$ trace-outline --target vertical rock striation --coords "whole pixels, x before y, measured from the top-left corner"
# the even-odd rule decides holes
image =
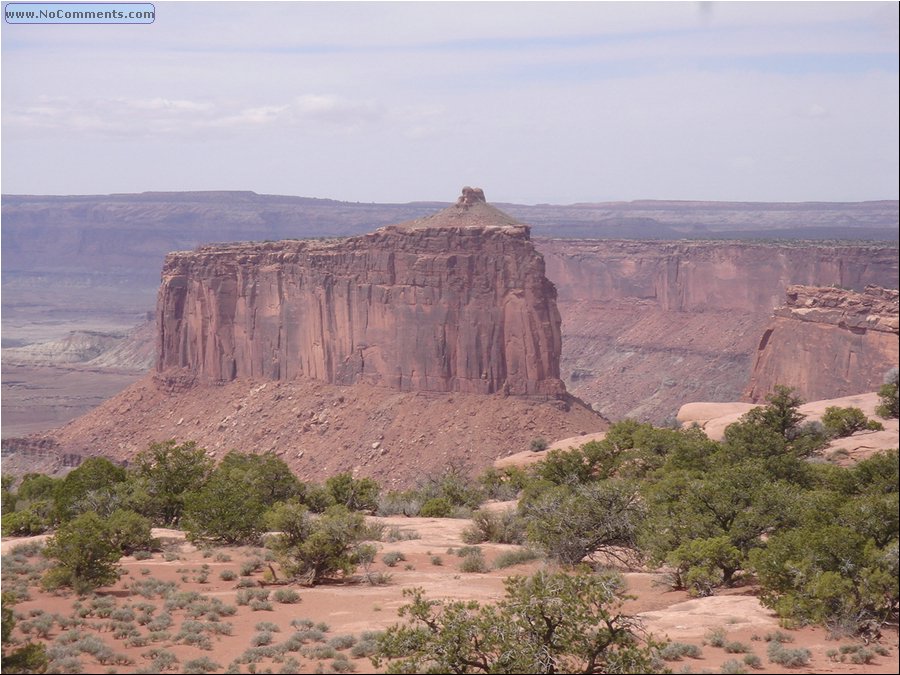
[[[466,188],[458,203],[431,217],[379,229],[366,236],[327,241],[290,241],[204,246],[190,252],[173,252],[166,257],[157,307],[159,377],[170,382],[222,383],[245,377],[285,380],[307,377],[335,384],[371,383],[403,391],[494,393],[561,398],[566,392],[559,375],[561,340],[555,288],[545,276],[543,258],[532,246],[529,229],[486,203],[481,190]]]

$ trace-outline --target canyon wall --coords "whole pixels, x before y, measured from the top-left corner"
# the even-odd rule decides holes
[[[476,209],[458,221],[422,222],[386,227],[368,235],[335,241],[301,241],[207,246],[166,256],[158,300],[158,370],[162,378],[220,384],[239,378],[286,380],[307,377],[334,384],[367,383],[399,390],[560,397],[566,393],[559,376],[560,326],[555,289],[545,276],[543,259],[532,246],[527,226],[480,220]]]
[[[785,305],[777,308],[759,343],[746,396],[748,401],[761,402],[777,383],[795,388],[804,399],[811,400],[875,391],[881,386],[886,370],[898,366],[898,291],[871,286],[861,293],[835,288],[795,285],[787,289]]]
[[[896,247],[875,244],[839,245],[811,242],[659,242],[538,239],[535,244],[545,257],[548,276],[558,288],[558,302],[563,321],[563,350],[560,371],[568,389],[611,419],[632,417],[661,423],[671,419],[682,404],[693,401],[738,401],[749,382],[756,348],[775,307],[783,301],[786,286],[794,284],[837,285],[862,290],[868,284],[897,287],[898,260]],[[839,391],[828,391],[819,397],[839,396]]]

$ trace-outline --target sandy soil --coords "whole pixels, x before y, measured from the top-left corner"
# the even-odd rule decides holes
[[[80,630],[95,635],[134,663],[114,666],[119,673],[133,673],[147,666],[149,649],[159,646],[175,655],[182,665],[189,660],[206,656],[225,668],[249,648],[259,622],[272,622],[281,630],[273,635],[276,644],[293,634],[292,619],[305,618],[330,626],[324,639],[382,629],[397,622],[397,609],[404,604],[403,588],[422,586],[429,597],[495,601],[503,595],[503,579],[510,574],[526,574],[545,564],[538,561],[484,573],[462,573],[459,557],[449,550],[462,546],[461,534],[468,520],[397,517],[376,519],[419,538],[381,544],[374,570],[392,574],[389,585],[371,586],[359,575],[345,582],[309,588],[293,585],[302,600],[296,604],[271,603],[271,610],[254,611],[246,605],[238,605],[235,615],[221,618],[232,625],[231,636],[212,635],[211,650],[175,643],[170,639],[143,646],[127,646],[109,630],[110,621],[91,616]],[[784,668],[768,661],[764,636],[779,629],[776,617],[760,605],[751,588],[735,588],[717,596],[697,599],[662,587],[660,574],[629,572],[624,575],[635,598],[626,602],[625,611],[640,615],[647,630],[656,637],[701,646],[701,658],[668,663],[676,671],[689,665],[693,672],[717,672],[724,662],[744,657],[703,643],[712,628],[724,628],[728,641],[740,641],[763,662],[759,672],[784,672]],[[239,572],[242,562],[265,555],[264,550],[246,547],[199,551],[176,530],[154,530],[164,547],[149,560],[122,559],[123,576],[116,585],[100,590],[98,597],[112,599],[118,609],[149,601],[158,607],[153,616],[166,612],[159,597],[148,600],[129,589],[135,582],[152,578],[176,583],[180,590],[197,592],[235,606],[238,580],[224,581],[219,576],[226,569]],[[881,644],[891,652],[866,665],[832,662],[826,652],[855,642],[829,640],[821,628],[786,631],[794,639],[791,648],[806,647],[813,653],[810,665],[794,671],[809,673],[898,673],[898,644],[896,631],[885,635]],[[74,594],[49,594],[32,585],[29,598],[14,607],[20,618],[15,637],[22,640],[21,625],[35,611],[73,616]],[[313,672],[320,666],[334,673],[334,657],[312,645],[296,655],[300,672]],[[104,672],[110,664],[100,664],[86,653],[79,656],[84,672]],[[483,544],[482,548],[489,563],[512,545]],[[400,551],[406,559],[390,569],[381,560],[385,552]],[[173,625],[168,631],[174,635],[187,617],[185,610],[172,610]],[[369,659],[349,657],[358,672],[372,672]],[[277,672],[285,666],[263,657],[255,666]],[[11,539],[3,542],[3,555],[28,540]],[[45,641],[52,643],[65,631],[55,624]],[[198,573],[208,564],[208,581],[198,584]],[[13,581],[4,561],[4,585]],[[252,573],[252,578],[262,583],[263,570]],[[285,586],[271,584],[265,587],[272,592]],[[509,508],[512,503],[497,503],[492,508]],[[240,672],[250,672],[244,663]]]

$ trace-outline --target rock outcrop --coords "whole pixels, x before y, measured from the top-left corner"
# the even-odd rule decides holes
[[[165,380],[222,384],[238,378],[289,380],[307,377],[338,385],[362,383],[389,387],[399,391],[489,393],[557,398],[566,395],[559,373],[561,340],[555,288],[544,275],[544,260],[531,243],[529,228],[487,204],[480,189],[466,188],[460,202],[430,217],[382,228],[365,236],[326,241],[291,241],[205,246],[166,256],[157,308],[159,377]]]
[[[547,275],[558,288],[558,304],[563,320],[563,347],[561,372],[568,391],[586,401],[612,420],[630,417],[661,423],[668,420],[684,404],[691,401],[738,401],[747,386],[759,338],[769,322],[773,308],[783,301],[785,287],[794,284],[838,285],[862,291],[867,284],[896,288],[898,271],[897,248],[878,244],[851,245],[809,242],[653,242],[649,241],[541,240],[534,241],[546,260]]]
[[[794,387],[805,400],[839,397],[878,389],[886,370],[898,365],[898,291],[868,285],[862,293],[836,288],[794,285],[787,288],[787,303],[777,308],[759,343],[749,385],[744,399],[755,402],[763,400],[776,384]]]

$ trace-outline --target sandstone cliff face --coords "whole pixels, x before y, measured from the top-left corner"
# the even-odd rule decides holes
[[[173,253],[166,257],[158,300],[158,371],[164,379],[192,378],[203,383],[225,383],[240,377],[285,380],[307,377],[334,384],[368,383],[405,391],[454,392],[559,397],[566,393],[559,376],[560,322],[554,286],[545,278],[543,258],[533,248],[527,226],[498,221],[496,210],[484,203],[461,204],[429,219],[383,228],[369,235],[334,241],[287,241],[271,243],[204,246],[192,252]]]
[[[830,398],[877,390],[886,370],[898,365],[898,291],[870,286],[861,293],[834,288],[794,285],[787,289],[787,302],[776,310],[759,343],[751,377],[745,398],[753,402],[762,401],[777,383],[795,388],[805,400]]]
[[[547,274],[557,287],[564,336],[561,371],[568,390],[611,419],[634,417],[659,423],[673,416],[680,406],[690,401],[738,401],[749,379],[758,342],[771,317],[772,309],[783,301],[784,289],[791,284],[836,284],[861,291],[868,283],[896,288],[898,272],[897,248],[880,245],[837,245],[808,242],[659,242],[537,239],[536,244],[546,260]]]

